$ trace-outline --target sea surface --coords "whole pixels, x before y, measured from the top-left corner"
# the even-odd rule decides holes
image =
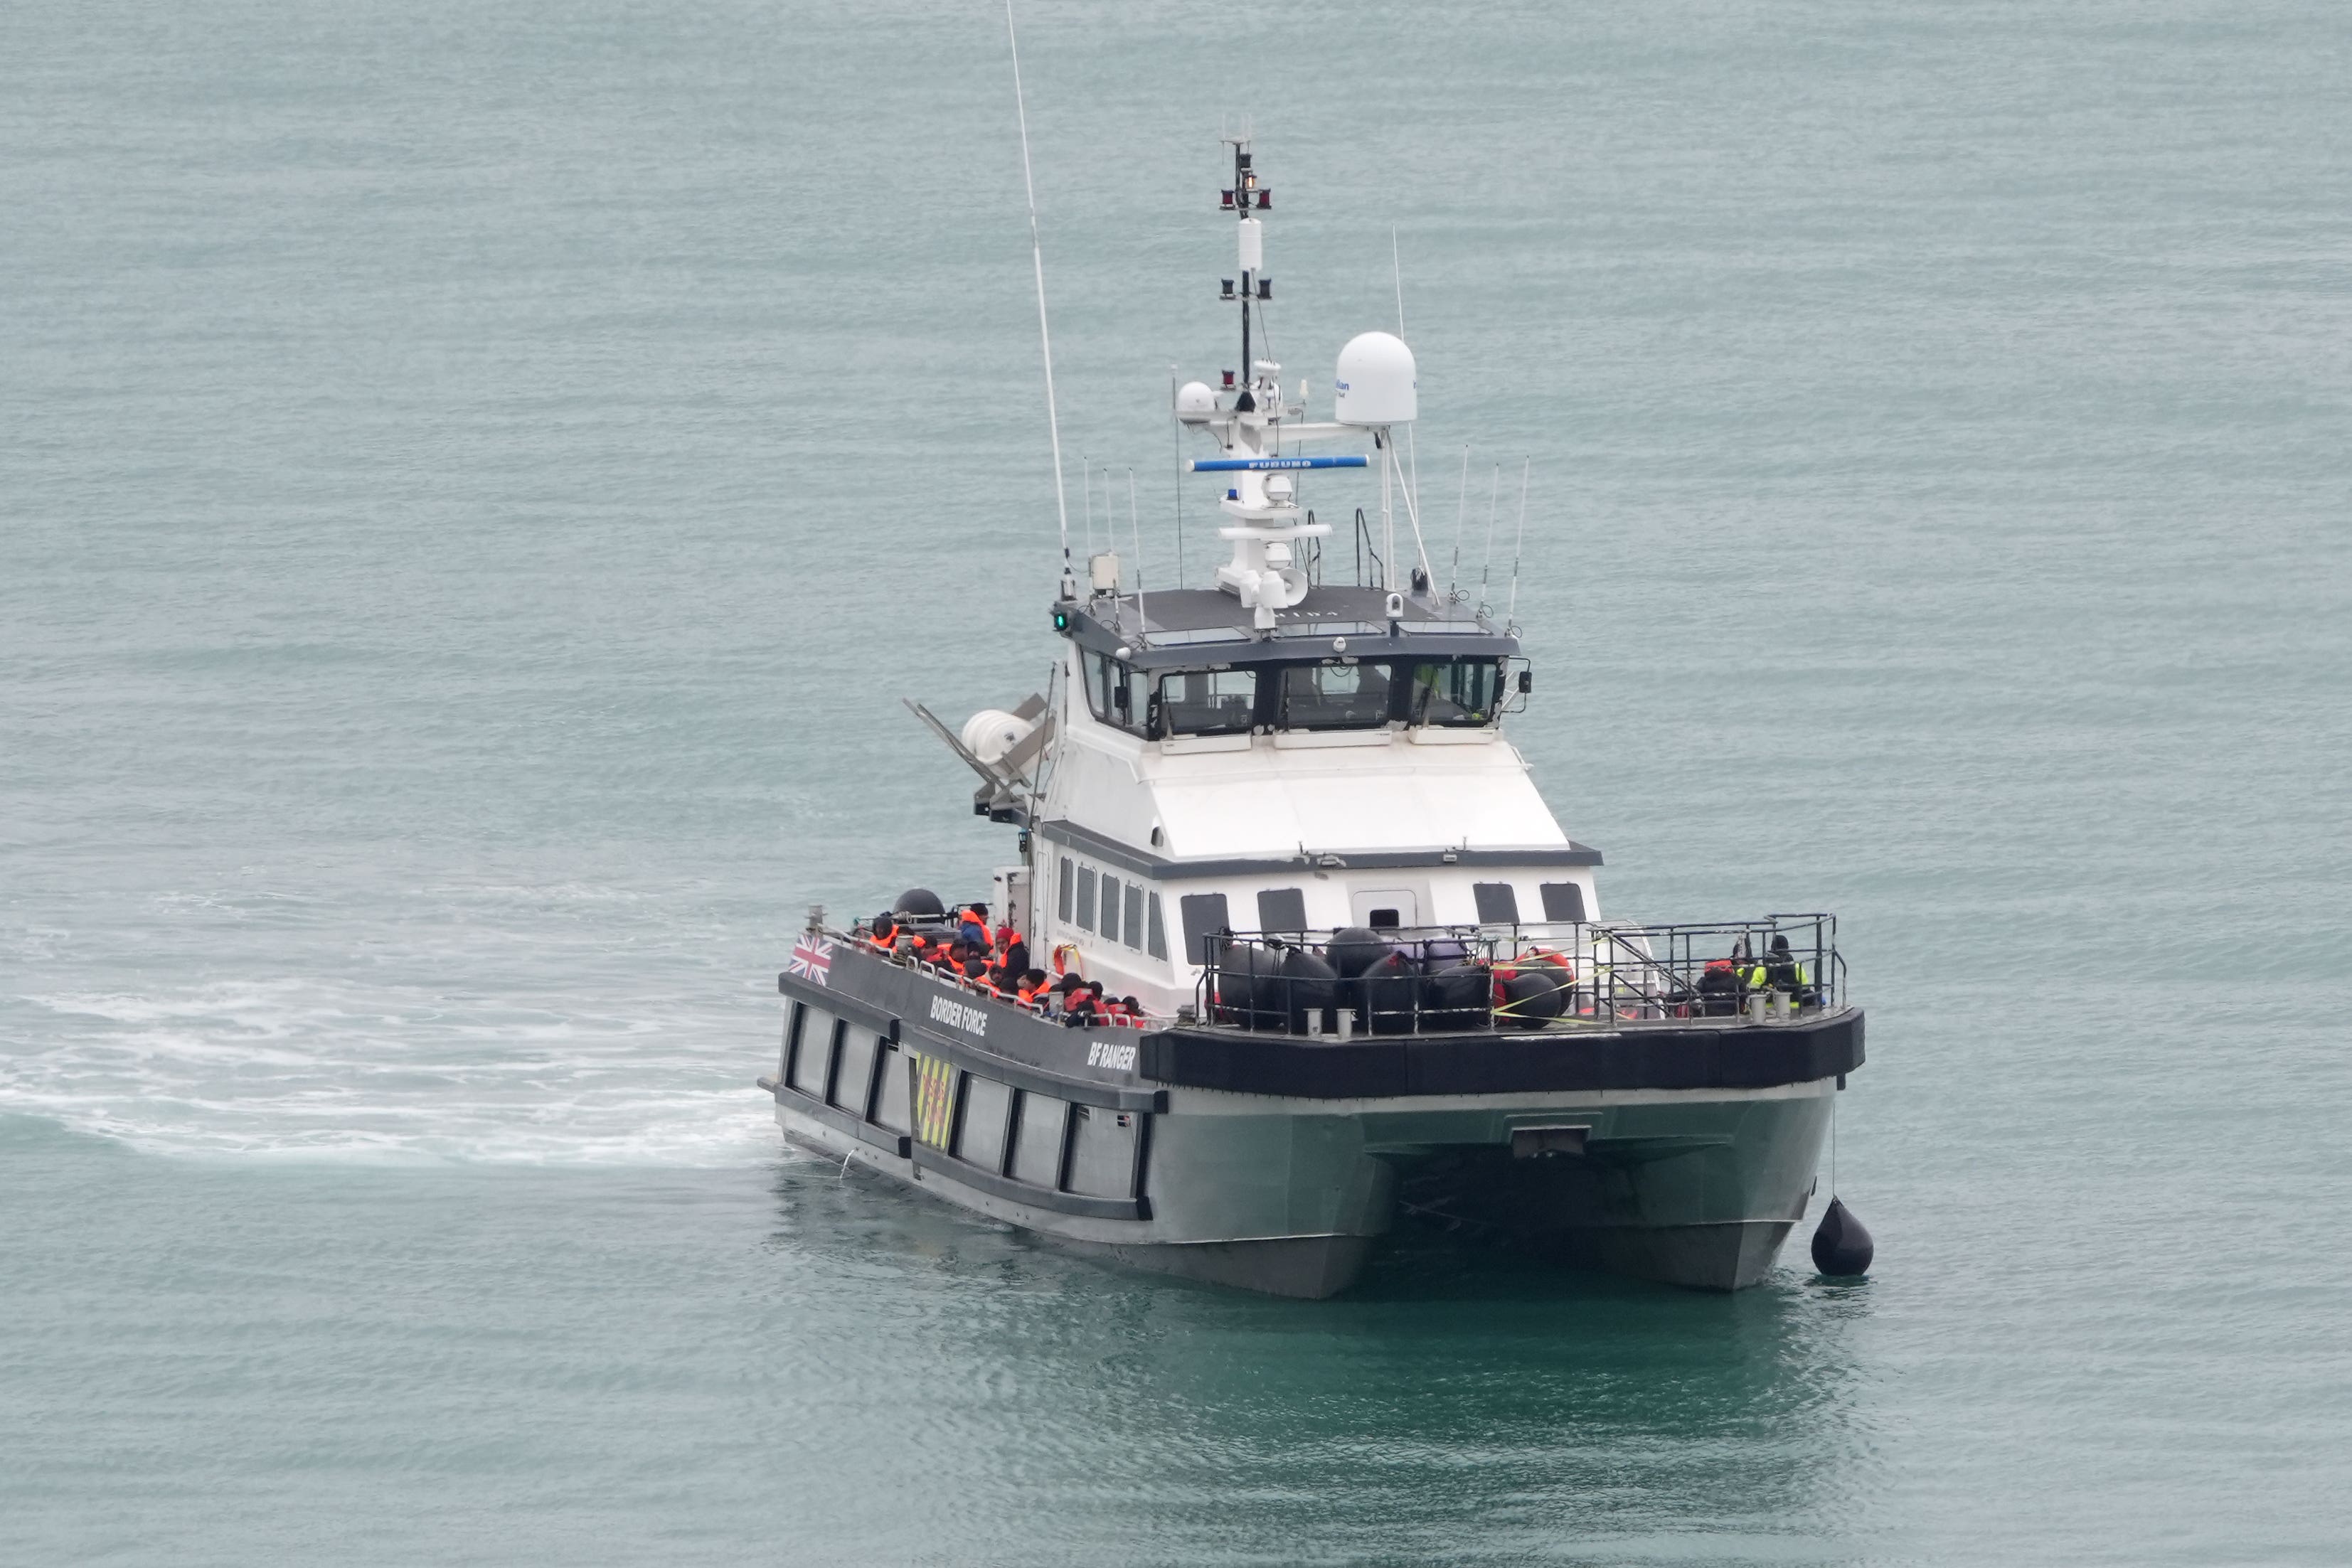
[[[1055,520],[1004,18],[989,5],[13,3],[0,12],[0,1560],[11,1563],[2344,1563],[2352,1550],[2352,9],[2320,0],[1597,5],[1024,5],[1020,19],[1076,548],[1115,539],[1154,587],[1209,570],[1208,491],[1176,514],[1168,383],[1235,364],[1220,128],[1250,120],[1269,188],[1270,350],[1321,405],[1344,338],[1403,319],[1423,373],[1413,450],[1433,559],[1523,624],[1537,686],[1512,732],[1570,833],[1605,850],[1604,913],[1662,919],[1835,910],[1871,1051],[1840,1103],[1837,1186],[1880,1243],[1866,1283],[1814,1278],[1799,1233],[1767,1284],[1732,1299],[1549,1270],[1403,1232],[1356,1291],[1323,1304],[1260,1300],[1085,1262],[784,1148],[752,1081],[777,1054],[776,968],[809,904],[862,914],[912,883],[975,891],[1013,842],[968,813],[963,770],[898,706],[1006,706],[1045,681]],[[1370,497],[1336,476],[1307,497],[1337,517]]]

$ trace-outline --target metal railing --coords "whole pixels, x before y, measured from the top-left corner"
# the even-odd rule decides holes
[[[899,924],[887,945],[875,942],[872,920],[858,919],[845,931],[825,926],[824,936],[894,965],[940,979],[978,998],[994,1002],[1049,1021],[1079,1027],[1149,1029],[1168,1027],[1178,1019],[1139,1009],[1116,1016],[1070,1012],[1060,995],[1042,996],[1034,1001],[1022,1002],[1014,988],[992,982],[984,973],[975,975],[950,961],[949,952],[955,927],[944,919],[908,916]]]
[[[1836,919],[1827,914],[1794,914],[1737,921],[1655,925],[1573,922],[1419,927],[1286,936],[1226,933],[1209,938],[1194,1009],[1199,1021],[1252,1030],[1341,1036],[1674,1026],[1707,1019],[1770,1022],[1844,1010],[1847,1006],[1844,964],[1836,948]]]

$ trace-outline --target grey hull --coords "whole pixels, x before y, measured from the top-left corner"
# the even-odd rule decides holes
[[[1690,1288],[1730,1291],[1759,1284],[1775,1262],[1793,1220],[1733,1222],[1646,1228],[1625,1227],[1564,1231],[1551,1252],[1563,1262]]]
[[[1781,1026],[1685,1021],[1654,1030],[1537,1031],[1318,1039],[1188,1026],[1150,1032],[1063,1028],[839,941],[778,985],[790,1002],[772,1092],[780,1124],[793,1139],[1036,1236],[1146,1269],[1276,1294],[1322,1298],[1348,1288],[1401,1213],[1537,1256],[1697,1288],[1737,1290],[1763,1277],[1810,1194],[1835,1090],[1862,1059],[1861,1015],[1839,1012]]]
[[[1185,1094],[1154,1118],[1145,1218],[1115,1219],[1058,1212],[957,1179],[951,1166],[904,1157],[779,1103],[779,1120],[794,1141],[888,1176],[956,1205],[1125,1266],[1284,1296],[1321,1299],[1350,1286],[1400,1213],[1464,1233],[1465,1239],[1582,1267],[1692,1288],[1729,1291],[1754,1285],[1769,1270],[1811,1192],[1834,1085],[1825,1082],[1763,1090],[1448,1098],[1345,1105],[1221,1094]],[[1581,1152],[1538,1158],[1513,1155],[1514,1130],[1563,1125],[1583,1129]]]

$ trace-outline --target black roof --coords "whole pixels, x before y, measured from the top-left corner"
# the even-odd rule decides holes
[[[1402,656],[1500,657],[1518,653],[1517,639],[1478,616],[1474,606],[1425,594],[1403,593],[1403,613],[1392,629],[1386,614],[1387,590],[1340,584],[1311,588],[1298,606],[1276,612],[1276,626],[1262,632],[1235,596],[1215,589],[1150,591],[1138,595],[1101,596],[1062,606],[1070,612],[1069,635],[1087,648],[1108,653],[1126,648],[1128,663],[1141,668],[1197,667],[1204,664],[1287,662],[1331,655],[1333,640],[1346,638],[1346,653],[1362,657]]]

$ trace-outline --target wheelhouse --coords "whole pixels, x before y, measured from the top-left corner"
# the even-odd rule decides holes
[[[1268,635],[1249,628],[1227,596],[1207,591],[1097,600],[1058,617],[1071,641],[1087,712],[1099,724],[1147,740],[1258,734],[1338,732],[1422,727],[1479,729],[1492,727],[1533,684],[1516,640],[1460,604],[1358,589],[1317,589],[1295,616]]]

